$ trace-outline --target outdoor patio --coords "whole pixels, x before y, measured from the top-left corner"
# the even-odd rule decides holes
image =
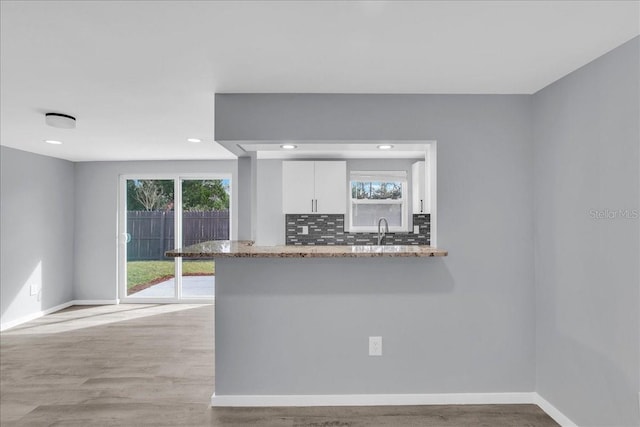
[[[208,276],[182,276],[182,297],[210,297],[215,295],[215,276],[212,275]],[[156,284],[131,295],[133,297],[175,297],[175,279],[172,278]]]

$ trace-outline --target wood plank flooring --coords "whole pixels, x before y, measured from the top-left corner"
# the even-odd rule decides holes
[[[85,307],[72,307],[3,332],[0,337],[0,425],[5,426],[302,426],[520,426],[558,426],[555,422],[535,405],[498,405],[367,407],[263,408],[209,408],[209,402],[214,382],[213,305],[128,305]]]

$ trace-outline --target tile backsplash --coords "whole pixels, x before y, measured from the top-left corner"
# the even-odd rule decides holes
[[[377,233],[350,233],[344,231],[344,215],[340,214],[286,214],[285,219],[285,241],[287,245],[377,245]],[[413,214],[412,230],[415,226],[419,226],[419,233],[387,233],[384,244],[389,245],[430,245],[430,214]]]

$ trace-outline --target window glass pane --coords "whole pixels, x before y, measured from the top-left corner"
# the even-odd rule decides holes
[[[131,179],[126,181],[127,193],[126,232],[129,236],[126,250],[127,262],[127,296],[142,297],[175,297],[175,276],[174,258],[164,257],[165,251],[174,248],[174,180]]]
[[[352,203],[352,226],[376,226],[380,217],[384,217],[388,220],[389,226],[402,226],[402,211],[401,204],[378,204],[372,203],[362,204]]]
[[[182,226],[182,246],[188,246],[198,243],[213,240],[229,240],[229,202],[230,198],[229,191],[230,182],[226,179],[219,179],[215,180],[182,180],[183,213]]]
[[[351,184],[352,199],[361,199],[359,200],[367,199],[378,200],[391,199],[395,200],[403,198],[402,191],[402,182],[391,182],[371,181],[367,182],[357,181],[352,181]]]

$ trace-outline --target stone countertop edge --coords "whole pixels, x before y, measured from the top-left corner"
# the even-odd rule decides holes
[[[372,257],[440,257],[449,255],[447,251],[424,245],[389,245],[377,246],[371,245],[363,246],[321,245],[299,246],[288,245],[266,246],[255,246],[253,241],[237,241],[222,240],[218,241],[209,241],[165,252],[166,257],[203,258],[325,258],[333,257],[337,258]]]

